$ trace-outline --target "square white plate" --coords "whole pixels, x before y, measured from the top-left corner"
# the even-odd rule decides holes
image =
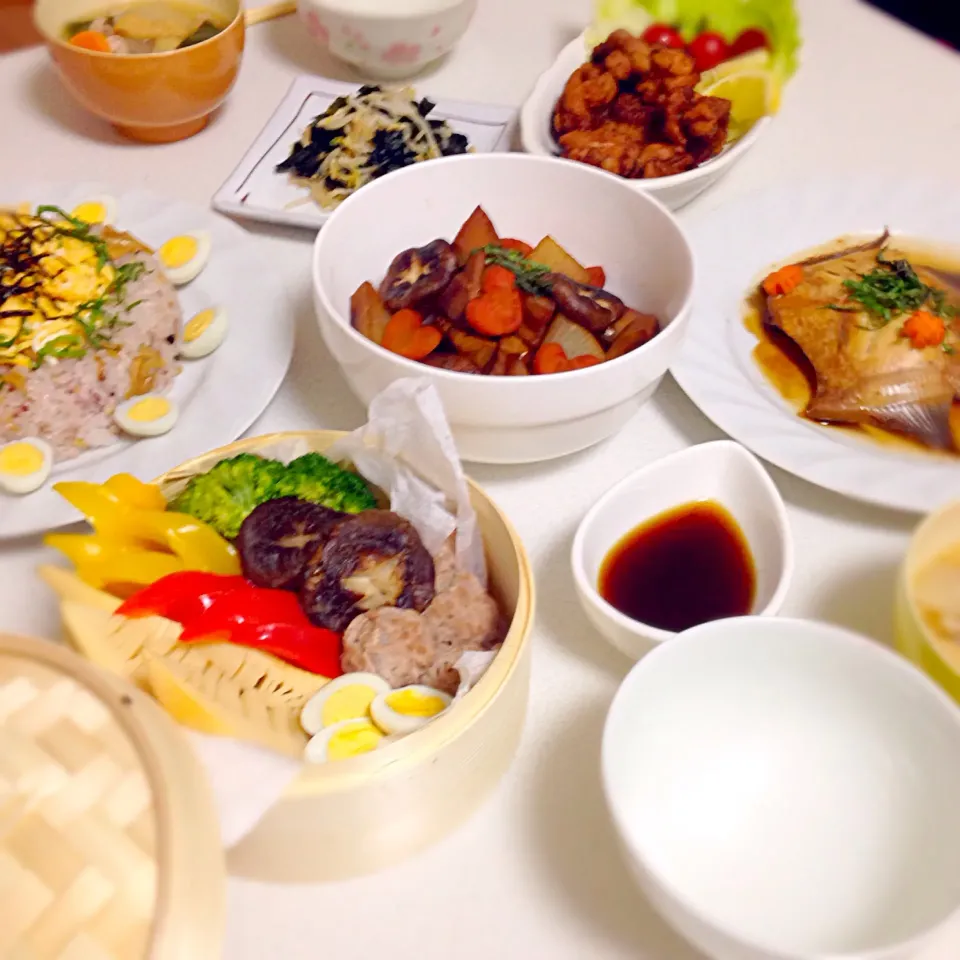
[[[292,184],[287,174],[275,172],[275,167],[288,156],[292,145],[311,121],[326,110],[337,97],[356,92],[360,85],[313,76],[302,76],[295,80],[286,96],[237,167],[213,197],[213,207],[222,213],[265,222],[318,230],[332,213],[322,210],[311,201],[307,191]],[[465,135],[477,153],[509,150],[510,128],[517,112],[514,108],[428,97],[437,104],[430,118],[446,120],[455,131]],[[297,205],[297,201],[305,198],[307,202]],[[429,96],[418,90],[417,96]]]

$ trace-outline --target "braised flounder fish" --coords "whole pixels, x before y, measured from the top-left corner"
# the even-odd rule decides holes
[[[954,448],[949,422],[950,408],[960,388],[960,277],[923,265],[897,249],[887,232],[872,242],[790,264],[768,275],[761,284],[764,324],[789,338],[809,361],[813,383],[812,397],[802,413],[810,419],[831,423],[871,425],[912,437],[935,449]]]

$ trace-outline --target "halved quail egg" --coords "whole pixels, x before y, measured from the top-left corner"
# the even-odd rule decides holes
[[[168,398],[158,393],[149,393],[133,397],[117,405],[114,414],[114,419],[118,426],[127,433],[139,437],[155,437],[169,432],[177,422],[178,412],[176,404]]]
[[[422,685],[409,685],[378,695],[370,705],[370,715],[376,725],[387,734],[408,734],[422,727],[447,709],[453,699],[444,692]]]
[[[9,442],[0,447],[0,489],[7,493],[21,495],[35,491],[45,483],[49,476],[53,465],[53,451],[49,444],[38,438],[26,438]]]
[[[228,326],[225,308],[218,306],[199,311],[184,326],[181,345],[179,352],[180,356],[187,359],[198,359],[208,355],[218,348],[225,338]]]
[[[113,224],[116,216],[117,202],[111,195],[98,195],[85,199],[74,207],[70,214],[74,218],[91,225],[100,225],[104,226]]]
[[[211,249],[211,237],[208,231],[191,231],[171,238],[161,245],[157,254],[165,274],[174,285],[179,286],[186,284],[196,278],[209,260]]]
[[[307,762],[316,763],[353,757],[375,750],[384,738],[382,731],[367,718],[357,718],[344,720],[323,729],[308,741],[304,756]]]
[[[303,729],[312,736],[321,730],[346,720],[368,718],[371,704],[376,697],[390,691],[390,685],[381,677],[372,673],[354,672],[341,675],[326,684],[308,700],[302,709],[300,718]]]

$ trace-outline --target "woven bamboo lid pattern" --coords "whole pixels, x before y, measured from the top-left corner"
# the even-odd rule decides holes
[[[177,872],[184,872],[184,850],[197,854],[199,878],[220,888],[213,897],[222,903],[224,885],[219,839],[205,787],[186,744],[166,717],[137,690],[127,689],[56,644],[0,635],[0,956],[8,960],[138,960],[161,956],[179,960],[217,954],[185,952],[191,947],[220,940],[218,911],[192,919],[211,924],[213,930],[179,931]],[[209,808],[192,821],[189,809],[206,800]],[[189,789],[170,780],[187,774]],[[208,837],[197,843],[197,827]],[[184,794],[201,789],[199,799]],[[175,808],[182,822],[171,820]]]

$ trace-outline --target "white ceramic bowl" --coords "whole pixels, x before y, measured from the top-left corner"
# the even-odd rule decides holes
[[[389,383],[401,377],[420,376],[432,381],[441,395],[462,458],[493,463],[532,462],[561,456],[590,446],[618,431],[649,397],[678,353],[689,319],[694,277],[693,255],[681,228],[667,209],[610,174],[578,164],[517,154],[488,154],[441,159],[405,168],[365,186],[335,211],[316,239],[313,261],[314,300],[321,333],[353,391],[365,405]],[[403,250],[442,237],[450,240],[477,204],[483,205],[501,235],[536,241],[550,233],[583,262],[605,266],[608,288],[630,306],[657,314],[666,327],[647,344],[621,358],[577,371],[530,377],[485,377],[450,372],[410,361],[373,343],[350,326],[349,297],[363,281],[380,282],[393,258]]]
[[[793,574],[793,542],[785,507],[777,489],[759,461],[743,447],[732,441],[718,441],[694,446],[646,466],[618,482],[586,514],[575,535],[571,555],[574,580],[583,609],[596,629],[625,655],[637,660],[653,647],[677,635],[635,620],[618,611],[598,593],[599,572],[606,556],[621,539],[641,524],[672,508],[694,501],[715,500],[727,509],[739,525],[753,555],[757,579],[753,614],[764,616],[776,615],[783,603]]]
[[[903,658],[873,642],[834,626],[777,618],[738,618],[704,624],[660,647],[633,667],[613,701],[602,738],[602,775],[607,800],[633,872],[653,905],[690,941],[715,960],[908,960],[933,944],[960,904],[960,714],[947,696]]]
[[[532,154],[544,156],[559,156],[559,148],[552,135],[551,128],[553,111],[571,74],[588,59],[586,36],[582,35],[565,47],[551,66],[541,76],[521,109],[520,118],[521,139],[524,150]],[[670,209],[679,209],[713,185],[739,161],[752,147],[770,122],[770,118],[763,118],[741,139],[728,146],[718,155],[690,171],[660,178],[624,180],[632,189],[654,196]]]
[[[299,0],[298,11],[310,36],[336,56],[354,66],[365,76],[394,80],[411,77],[453,49],[465,32],[475,12],[477,0]]]

